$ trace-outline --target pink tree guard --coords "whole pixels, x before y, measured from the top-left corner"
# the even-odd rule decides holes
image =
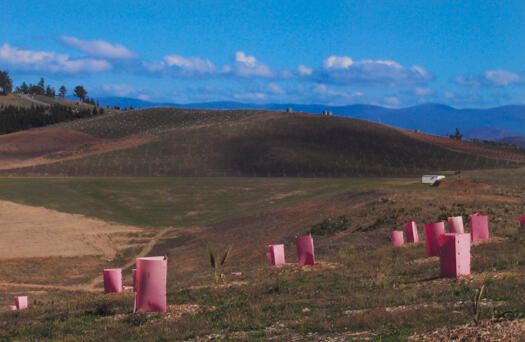
[[[520,226],[521,228],[525,228],[525,216],[520,216]]]
[[[15,299],[15,304],[17,309],[20,310],[27,309],[28,307],[28,297],[26,296],[16,296]]]
[[[268,253],[267,251],[266,256],[269,266],[273,266],[273,262],[272,255],[269,251]]]
[[[425,224],[426,241],[427,245],[427,250],[428,256],[439,256],[440,254],[439,236],[445,233],[445,227],[444,222],[436,222],[438,223]]]
[[[475,214],[470,216],[471,233],[471,241],[482,240],[489,239],[488,216],[483,215],[479,214]]]
[[[136,291],[134,312],[138,311],[155,312],[166,312],[167,308],[166,297],[167,267],[167,257],[152,257],[136,258]]]
[[[403,231],[392,231],[391,234],[392,244],[394,247],[401,246],[404,244],[404,238]]]
[[[405,229],[407,237],[407,242],[410,243],[415,243],[419,242],[419,240],[416,222],[414,221],[410,221],[405,223]]]
[[[301,237],[298,237],[296,240],[297,251],[299,262],[299,266],[310,265],[314,265],[315,263],[314,248],[313,239],[311,235],[307,236]]]
[[[118,268],[114,269],[104,269],[103,273],[104,279],[104,292],[105,294],[112,293],[118,293],[122,292],[122,270]]]
[[[136,291],[136,269],[132,269],[133,286],[133,290]]]
[[[269,251],[269,262],[270,266],[274,266],[284,264],[285,262],[285,254],[284,245],[282,244],[277,244],[273,245],[268,245]]]
[[[17,310],[17,306],[15,305],[9,305],[9,310],[12,311],[16,311]]]
[[[440,237],[440,255],[441,277],[458,277],[465,276],[470,274],[470,268],[471,260],[470,249],[471,243],[469,234],[442,234]]]
[[[448,218],[449,230],[450,233],[455,233],[462,234],[464,233],[464,229],[462,216],[459,216],[455,217],[450,217]]]

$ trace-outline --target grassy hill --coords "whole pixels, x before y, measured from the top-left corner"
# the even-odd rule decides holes
[[[467,142],[448,143],[450,139],[438,140],[424,134],[416,134],[363,120],[296,113],[250,110],[227,110],[223,111],[163,108],[152,108],[141,110],[118,112],[51,126],[57,135],[61,130],[78,131],[93,137],[90,142],[73,149],[69,146],[41,156],[29,167],[3,166],[2,175],[111,176],[283,176],[306,177],[345,176],[410,176],[432,171],[511,167],[525,162],[525,155],[513,152],[504,154],[497,150],[474,146]],[[2,140],[0,136],[0,159],[2,155]]]

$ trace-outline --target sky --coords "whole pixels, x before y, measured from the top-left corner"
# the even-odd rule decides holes
[[[335,105],[370,104],[392,107],[404,107],[430,102],[441,103],[460,108],[471,107],[481,108],[512,104],[525,104],[525,1],[450,0],[340,1],[251,0],[235,1],[210,0],[146,1],[121,0],[61,1],[6,1],[0,2],[0,70],[8,71],[16,87],[24,81],[37,84],[41,77],[56,89],[65,84],[69,92],[77,85],[84,85],[90,97],[121,96],[156,102],[189,103],[193,102],[230,101],[257,103],[315,103]]]

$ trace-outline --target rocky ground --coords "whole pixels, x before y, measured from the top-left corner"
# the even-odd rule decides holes
[[[507,320],[509,319],[493,319],[480,322],[478,326],[471,324],[461,326],[449,329],[445,328],[436,330],[432,332],[428,333],[414,335],[409,338],[409,341],[509,341],[525,341],[525,319]]]

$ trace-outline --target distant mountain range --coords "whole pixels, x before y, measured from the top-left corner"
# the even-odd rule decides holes
[[[483,109],[457,109],[446,105],[430,103],[405,108],[395,109],[371,105],[360,105],[332,106],[317,104],[256,104],[225,101],[226,102],[215,102],[180,104],[174,103],[155,103],[132,98],[114,97],[104,97],[98,99],[99,104],[103,106],[133,108],[170,107],[210,109],[254,109],[285,110],[290,107],[295,111],[319,114],[327,110],[338,116],[358,118],[412,130],[416,130],[437,135],[445,135],[453,133],[457,127],[463,134],[466,139],[474,139],[511,142],[525,146],[525,105],[512,105]]]

